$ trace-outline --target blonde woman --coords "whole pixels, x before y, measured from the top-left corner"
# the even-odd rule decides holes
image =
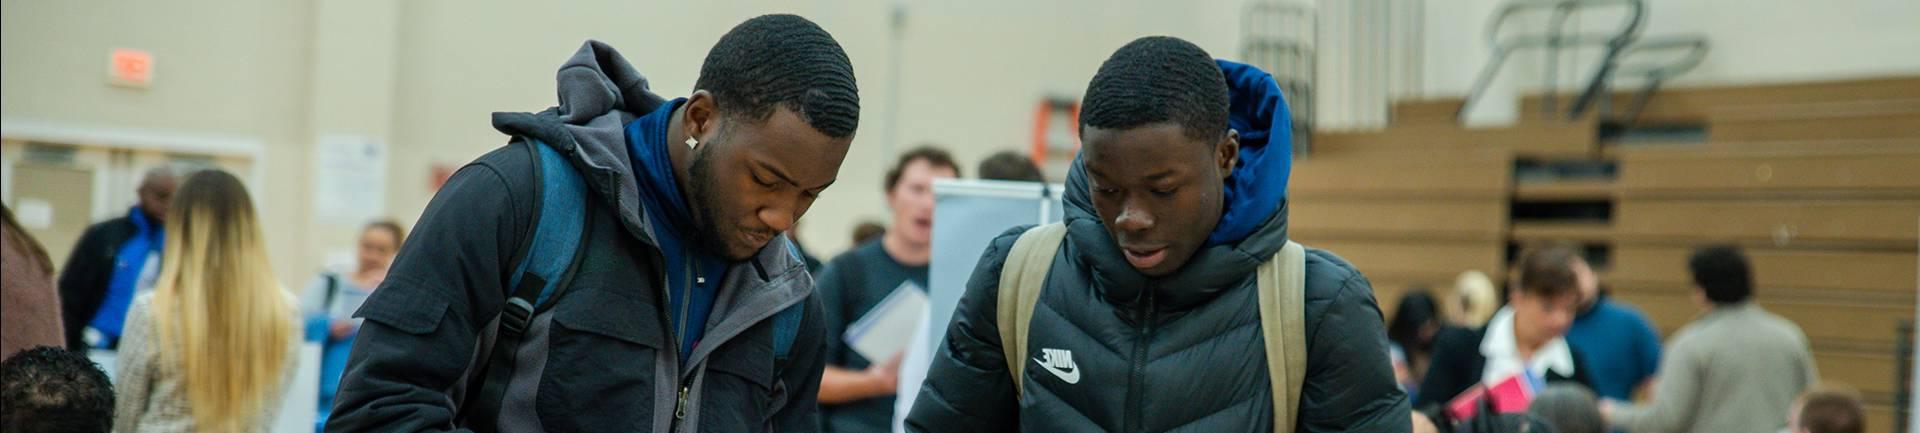
[[[270,427],[291,380],[300,343],[297,300],[279,285],[270,268],[261,232],[245,187],[231,174],[211,169],[190,176],[176,194],[167,221],[163,266],[153,292],[133,300],[118,357],[115,431],[125,433],[212,432],[264,432]]]

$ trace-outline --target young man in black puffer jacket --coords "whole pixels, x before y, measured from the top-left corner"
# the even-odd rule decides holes
[[[997,318],[1001,276],[1010,249],[1025,228],[1012,229],[991,243],[974,272],[907,424],[915,432],[1027,431],[1032,432],[1259,432],[1276,431],[1255,272],[1287,244],[1285,187],[1291,160],[1291,129],[1285,104],[1271,75],[1246,65],[1214,60],[1197,46],[1173,37],[1148,37],[1126,45],[1105,62],[1088,87],[1080,119],[1083,148],[1067,179],[1065,241],[1058,249],[1028,325],[1028,367],[1018,379],[1010,375]],[[1288,338],[1305,338],[1306,365],[1293,422],[1277,430],[1304,432],[1402,432],[1411,429],[1407,398],[1394,382],[1382,320],[1367,279],[1333,253],[1309,248],[1304,255],[1304,329],[1286,329]]]

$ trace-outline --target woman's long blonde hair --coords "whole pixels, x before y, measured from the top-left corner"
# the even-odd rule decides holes
[[[193,416],[199,431],[230,432],[252,422],[282,385],[289,340],[293,338],[296,312],[270,268],[260,229],[246,188],[232,174],[208,169],[190,176],[176,193],[167,220],[163,264],[152,301],[152,319],[158,331],[158,351],[179,354],[161,358],[179,360]]]

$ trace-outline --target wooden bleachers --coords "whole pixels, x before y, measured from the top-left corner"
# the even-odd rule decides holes
[[[1391,105],[1390,122],[1397,126],[1424,125],[1453,125],[1458,111],[1463,104],[1463,98],[1447,98],[1445,99],[1405,101],[1397,101]]]
[[[1584,157],[1597,153],[1596,123],[1590,121],[1579,122],[1527,124],[1509,128],[1463,128],[1449,124],[1398,126],[1375,132],[1333,133],[1315,135],[1315,147],[1328,152],[1355,153],[1481,151],[1491,150],[1505,151],[1524,156],[1557,157]]]
[[[1507,204],[1512,178],[1512,155],[1504,151],[1477,151],[1411,156],[1392,153],[1328,154],[1299,160],[1293,169],[1289,195],[1289,233],[1294,239],[1311,246],[1330,250],[1351,262],[1372,264],[1362,269],[1373,282],[1383,310],[1390,315],[1403,289],[1414,285],[1432,287],[1439,293],[1450,293],[1455,275],[1469,268],[1499,274],[1504,263]]]
[[[1920,143],[1887,146],[1883,149],[1863,149],[1841,145],[1839,149],[1825,149],[1814,143],[1796,143],[1751,149],[1740,148],[1757,146],[1720,146],[1708,148],[1655,149],[1618,153],[1622,164],[1618,183],[1628,196],[1655,198],[1686,198],[1690,196],[1731,195],[1757,196],[1768,193],[1790,193],[1803,196],[1920,197],[1920,176],[1915,173],[1920,164]],[[1795,146],[1801,150],[1777,150],[1787,146]]]
[[[1683,327],[1703,310],[1693,302],[1685,258],[1699,245],[1730,242],[1745,247],[1756,272],[1756,303],[1799,324],[1810,339],[1824,379],[1859,387],[1869,401],[1870,431],[1890,431],[1898,364],[1894,354],[1899,323],[1914,321],[1920,270],[1920,192],[1920,76],[1825,82],[1667,89],[1650,100],[1638,124],[1701,131],[1687,139],[1634,140],[1602,135],[1601,122],[1591,118],[1573,122],[1537,115],[1541,96],[1523,97],[1521,123],[1511,128],[1465,129],[1452,125],[1457,99],[1394,103],[1391,126],[1379,131],[1316,134],[1314,154],[1298,161],[1292,182],[1292,234],[1302,242],[1338,253],[1367,274],[1388,314],[1407,287],[1424,284],[1444,297],[1458,272],[1478,268],[1500,280],[1519,246],[1538,241],[1573,241],[1586,246],[1616,298],[1638,306],[1667,335]],[[1567,178],[1516,170],[1517,164],[1567,162],[1610,168]],[[1615,107],[1625,107],[1631,95],[1613,95]]]
[[[1708,119],[1710,140],[1722,142],[1739,142],[1785,140],[1865,139],[1887,139],[1920,136],[1920,99],[1875,101],[1798,104],[1781,104],[1726,107],[1710,111]]]
[[[1727,107],[1858,102],[1893,99],[1920,99],[1920,77],[1884,77],[1848,80],[1774,84],[1663,88],[1647,101],[1637,120],[1657,124],[1706,124],[1713,110]],[[1522,98],[1520,113],[1531,121],[1538,121],[1545,95],[1532,95]],[[1635,96],[1629,93],[1617,93],[1610,100],[1613,107],[1628,107]],[[1563,104],[1572,100],[1573,95],[1563,94],[1558,99]]]

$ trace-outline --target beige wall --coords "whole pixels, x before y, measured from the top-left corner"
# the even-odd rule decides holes
[[[1078,95],[1102,59],[1128,40],[1151,33],[1185,36],[1221,56],[1234,53],[1239,0],[1192,2],[1113,2],[1082,0],[1041,3],[1005,0],[957,2],[909,2],[902,52],[899,111],[888,115],[889,2],[879,0],[723,3],[717,2],[640,5],[624,1],[577,2],[561,10],[542,4],[493,4],[477,8],[469,1],[433,0],[403,2],[395,112],[395,156],[389,206],[398,215],[415,215],[426,205],[428,168],[435,163],[460,163],[501,144],[505,138],[487,126],[487,114],[499,110],[535,110],[554,104],[553,71],[587,37],[610,42],[651,79],[656,90],[671,97],[687,94],[697,77],[700,62],[717,37],[742,20],[761,13],[790,12],[808,16],[836,35],[853,60],[862,93],[862,124],[839,181],[805,217],[801,235],[817,253],[827,256],[846,247],[852,225],[859,219],[886,220],[880,178],[891,162],[891,152],[924,142],[946,145],[973,172],[973,164],[994,151],[1026,147],[1034,104],[1046,94]],[[889,118],[898,118],[898,142],[889,150],[884,135]]]
[[[274,264],[289,284],[297,279],[284,274],[306,274],[313,264],[309,248],[306,165],[310,24],[307,3],[191,0],[159,2],[108,0],[70,2],[64,1],[6,0],[0,6],[0,112],[7,122],[54,124],[81,129],[140,130],[176,137],[218,137],[260,142],[265,151],[264,179],[252,179],[252,192],[260,208]],[[155,56],[155,86],[143,91],[106,86],[107,55],[112,48],[140,48]]]
[[[1703,35],[1712,47],[1701,65],[1670,83],[1677,86],[1774,83],[1920,74],[1920,56],[1909,54],[1920,50],[1920,2],[1901,0],[1855,0],[1836,2],[1814,2],[1794,0],[1705,0],[1669,1],[1649,0],[1643,36]],[[1491,53],[1484,33],[1492,15],[1505,0],[1460,0],[1439,8],[1437,3],[1427,6],[1425,73],[1424,87],[1429,97],[1457,97],[1465,94]],[[1489,96],[1516,96],[1540,87],[1543,77],[1538,51],[1518,53],[1501,72],[1501,81],[1492,87]],[[1560,83],[1568,89],[1580,85],[1600,51],[1588,49],[1579,53],[1585,61],[1579,69],[1563,68]],[[1572,24],[1584,31],[1601,31],[1619,23],[1619,15],[1603,11],[1584,16]],[[1544,16],[1520,17],[1519,21],[1533,20],[1537,27],[1544,23]]]
[[[889,25],[893,4],[885,0],[705,2],[578,1],[559,7],[543,3],[507,2],[335,0],[324,2],[173,1],[169,2],[4,0],[4,95],[0,116],[13,121],[257,141],[266,149],[261,179],[252,179],[277,268],[288,285],[301,286],[329,255],[350,249],[355,226],[319,223],[311,215],[313,141],[320,135],[346,133],[388,140],[390,157],[385,209],[405,222],[415,218],[431,197],[427,186],[433,164],[461,164],[505,141],[488,123],[489,112],[540,109],[554,103],[553,71],[584,39],[602,39],[622,50],[664,95],[683,95],[693,86],[702,57],[720,35],[746,17],[787,11],[810,17],[836,35],[853,59],[862,89],[862,127],[836,187],[825,194],[804,223],[802,236],[822,256],[844,249],[854,220],[887,218],[879,184],[893,152],[920,143],[940,143],[954,152],[968,170],[988,153],[1027,145],[1033,106],[1042,95],[1077,95],[1104,56],[1133,37],[1159,33],[1187,37],[1221,57],[1234,54],[1240,0],[1177,2],[1071,0],[1039,3],[1026,1],[906,2],[898,112],[888,115]],[[111,48],[139,48],[155,55],[155,84],[148,90],[131,90],[105,85],[107,54]],[[897,120],[897,145],[883,143],[888,121]]]
[[[697,76],[700,61],[717,37],[746,17],[787,11],[811,17],[836,35],[853,59],[862,89],[862,127],[836,185],[804,220],[802,237],[823,257],[845,248],[850,227],[859,219],[886,219],[880,183],[893,152],[924,142],[947,145],[972,172],[975,163],[991,152],[1027,146],[1033,105],[1044,95],[1077,96],[1104,56],[1130,39],[1152,33],[1187,37],[1221,58],[1237,56],[1238,15],[1245,0],[1148,1],[1052,0],[901,1],[906,13],[897,63],[889,46],[892,0],[688,2],[578,1],[564,3],[347,0],[274,2],[191,0],[161,2],[1,0],[5,46],[0,51],[0,114],[7,120],[231,138],[261,143],[265,150],[261,179],[254,179],[276,265],[289,285],[300,285],[329,255],[350,248],[354,226],[315,223],[311,207],[313,142],[318,135],[342,133],[374,137],[390,143],[386,212],[408,222],[428,203],[431,167],[462,164],[505,141],[487,124],[491,111],[540,109],[554,103],[553,70],[586,38],[602,39],[622,50],[664,95],[684,95]],[[1913,72],[1912,52],[1920,33],[1905,25],[1917,14],[1910,2],[1877,0],[1840,6],[1720,7],[1656,4],[1652,28],[1661,32],[1697,29],[1715,36],[1716,56],[1686,81],[1758,81]],[[1453,8],[1428,8],[1427,90],[1436,94],[1460,91],[1485,54],[1479,26],[1494,2],[1475,1]],[[103,80],[109,48],[142,48],[156,55],[156,84],[148,90],[113,88]],[[1802,15],[1812,33],[1763,30],[1742,23],[1778,23]],[[899,96],[891,95],[887,79],[900,67]],[[886,142],[890,125],[898,142]]]

